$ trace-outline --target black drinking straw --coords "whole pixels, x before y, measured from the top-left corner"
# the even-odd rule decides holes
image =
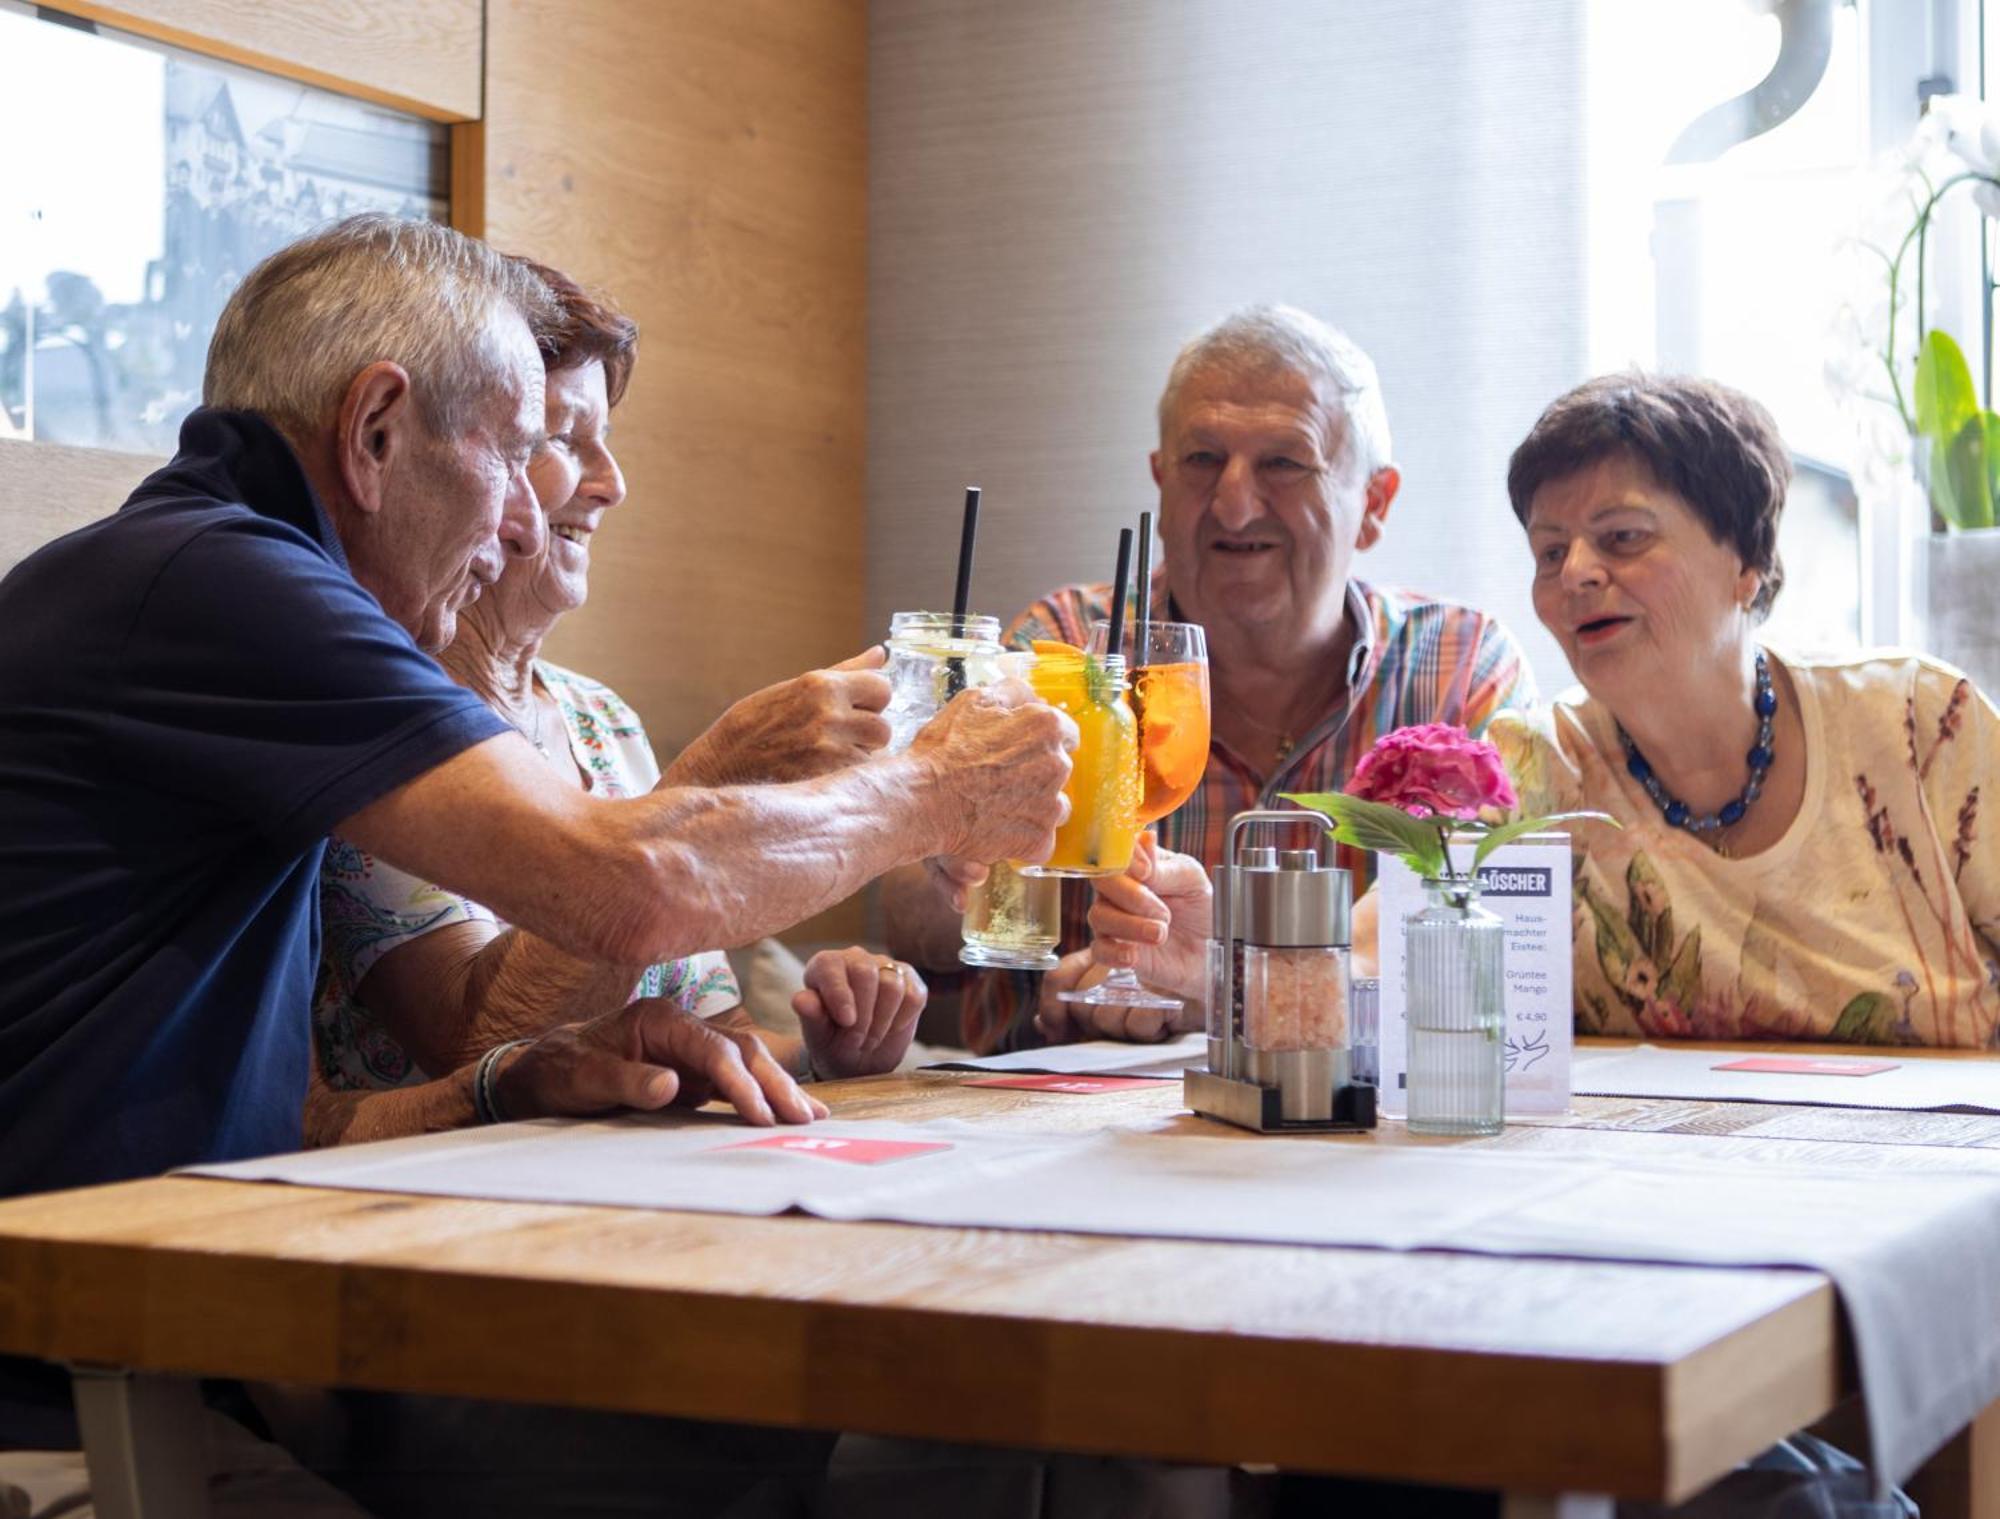
[[[949,636],[956,637],[963,633],[968,607],[981,493],[979,486],[966,488],[959,557],[953,603],[953,623]],[[945,694],[948,700],[964,690],[966,681],[963,656],[947,659],[945,673]]]
[[[1134,535],[1132,528],[1121,529],[1110,612],[1107,641],[1107,653],[1116,654],[1120,652],[1125,619],[1125,605],[1129,587],[1129,576]]]
[[[1134,666],[1147,663],[1149,651],[1143,646],[1148,637],[1147,626],[1151,621],[1151,556],[1153,535],[1152,512],[1141,512],[1140,518],[1135,599],[1136,623],[1134,634]]]
[[[981,494],[980,487],[975,486],[966,488],[957,575],[953,604],[953,617],[962,621],[968,612],[970,583],[972,572]]]

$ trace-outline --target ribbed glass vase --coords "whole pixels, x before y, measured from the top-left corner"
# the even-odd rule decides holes
[[[1504,927],[1500,919],[1478,905],[1478,886],[1471,882],[1426,880],[1426,908],[1405,920],[1407,1011],[1407,1127],[1411,1132],[1434,1135],[1491,1135],[1502,1130],[1504,1099]]]

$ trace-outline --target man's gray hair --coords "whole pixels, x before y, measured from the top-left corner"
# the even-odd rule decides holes
[[[368,212],[337,221],[275,252],[254,267],[231,296],[218,321],[208,352],[202,397],[206,405],[257,412],[301,445],[332,425],[348,387],[359,372],[376,361],[392,361],[409,373],[419,416],[435,436],[462,433],[471,426],[477,402],[505,383],[491,328],[496,312],[512,310],[526,322],[538,343],[560,316],[554,296],[537,274],[479,241],[436,222]]]
[[[1221,372],[1251,377],[1289,373],[1309,380],[1334,417],[1346,418],[1344,451],[1363,482],[1391,461],[1389,426],[1377,371],[1367,354],[1343,333],[1301,309],[1282,305],[1259,305],[1238,310],[1187,342],[1175,357],[1158,407],[1163,439],[1176,411],[1182,390],[1198,374]]]

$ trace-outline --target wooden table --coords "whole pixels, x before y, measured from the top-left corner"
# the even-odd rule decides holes
[[[1506,1490],[1511,1514],[1609,1515],[1609,1495],[1679,1500],[1838,1404],[1853,1388],[1831,1285],[1810,1271],[1698,1268],[1115,1238],[489,1202],[166,1178],[0,1203],[0,1350],[71,1363],[105,1519],[201,1513],[201,1477],[185,1463],[194,1374],[396,1390],[1203,1462],[1238,1462]],[[1178,1085],[1084,1097],[972,1088],[941,1072],[823,1087],[841,1118],[989,1118],[1064,1130],[1116,1124],[1212,1134],[1226,1131],[1179,1111]],[[1947,1452],[1955,1513],[1991,1515],[1965,1496],[1990,1469],[1991,1417]],[[1372,1139],[1307,1142],[1419,1143],[1393,1124]]]

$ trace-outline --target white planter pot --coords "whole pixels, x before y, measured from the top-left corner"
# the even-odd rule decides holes
[[[1988,696],[2000,701],[2000,528],[1928,535],[1924,541],[1927,609],[1926,651],[1965,670]]]

